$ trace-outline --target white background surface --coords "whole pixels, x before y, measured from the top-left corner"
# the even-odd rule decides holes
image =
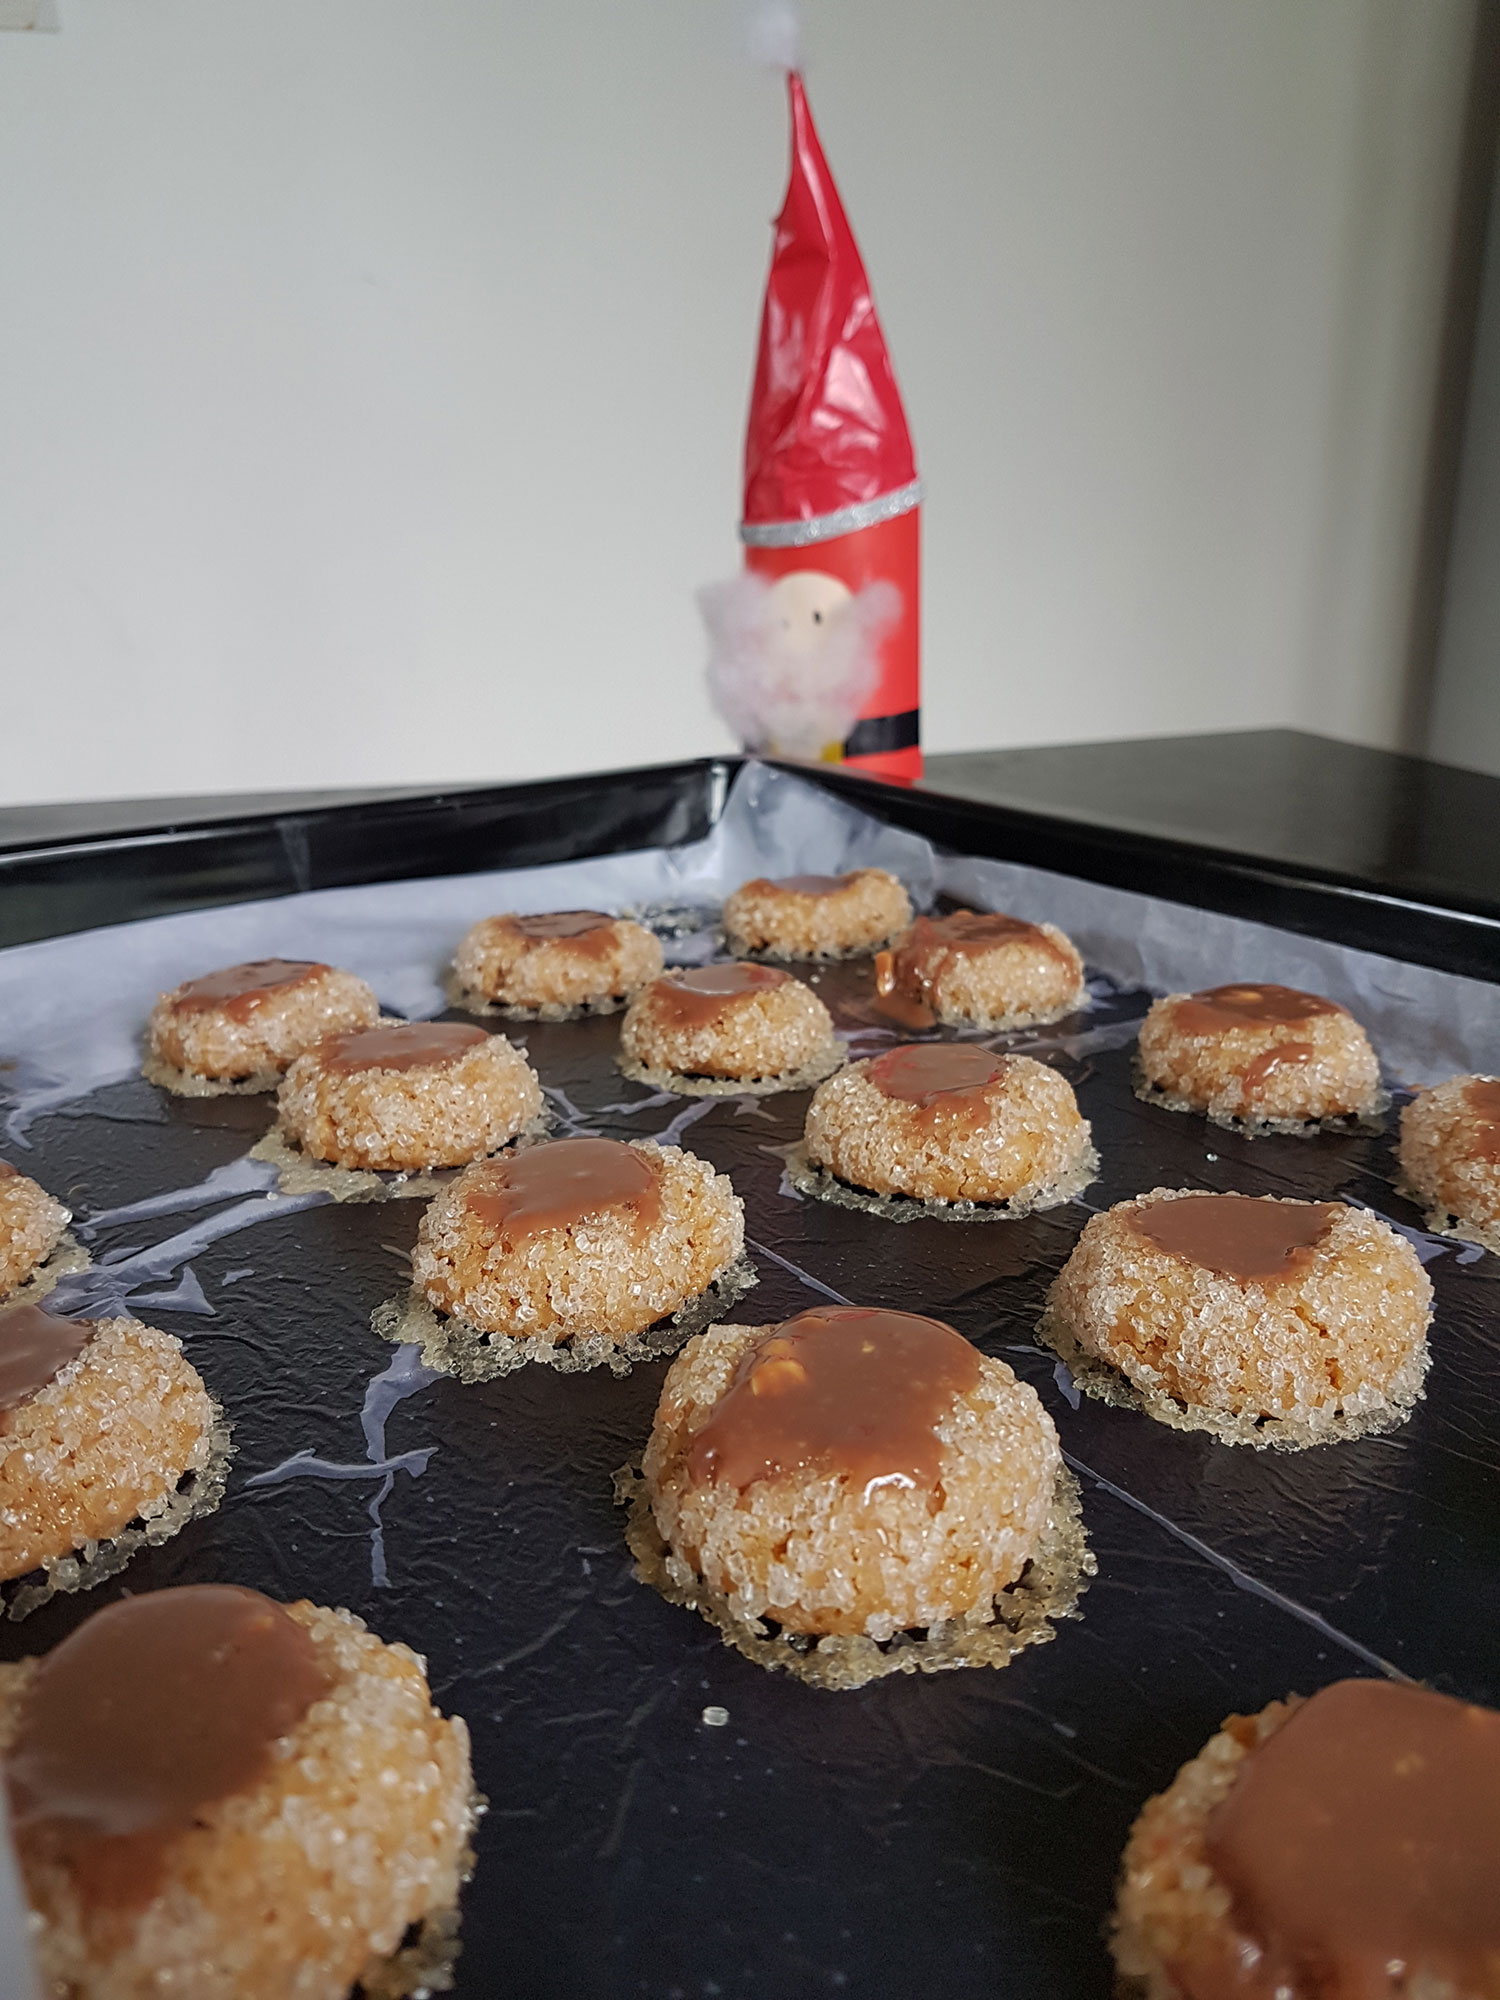
[[[1447,607],[1438,667],[1430,743],[1432,755],[1500,775],[1500,486],[1500,175],[1497,171],[1486,250],[1479,323],[1451,555]]]
[[[0,642],[6,744],[0,800],[521,775],[695,753],[727,743],[704,698],[693,588],[733,568],[743,412],[786,139],[780,84],[739,64],[728,0],[59,0],[60,34],[0,36]],[[1393,739],[1471,0],[807,0],[808,76],[815,112],[873,275],[928,481],[926,653],[929,748],[1296,722],[1375,742]]]

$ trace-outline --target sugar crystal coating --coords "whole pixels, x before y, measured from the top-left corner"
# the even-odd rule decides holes
[[[1408,1190],[1428,1209],[1432,1226],[1445,1229],[1452,1223],[1456,1232],[1500,1251],[1500,1080],[1478,1075],[1460,1075],[1419,1093],[1401,1110],[1400,1161]]]
[[[1425,1376],[1432,1287],[1414,1251],[1395,1231],[1365,1210],[1331,1203],[1326,1228],[1294,1271],[1280,1281],[1236,1278],[1156,1245],[1134,1223],[1157,1204],[1202,1199],[1191,1191],[1158,1189],[1091,1218],[1049,1296],[1040,1333],[1066,1355],[1107,1364],[1139,1392],[1151,1413],[1172,1420],[1168,1405],[1194,1412],[1206,1428],[1216,1419],[1277,1420],[1306,1443],[1337,1434],[1350,1421],[1381,1428],[1408,1415]]]
[[[325,1035],[370,1026],[379,1018],[379,1004],[370,986],[353,974],[328,966],[315,966],[298,982],[267,991],[255,1006],[245,1010],[230,1003],[210,1007],[195,1003],[188,982],[162,995],[155,1003],[147,1027],[148,1070],[154,1080],[171,1082],[161,1071],[227,1083],[253,1078],[272,1078]]]
[[[403,1069],[340,1069],[316,1047],[294,1062],[277,1095],[280,1132],[310,1157],[355,1170],[401,1171],[466,1164],[504,1146],[540,1116],[544,1104],[540,1084],[525,1057],[502,1035],[487,1035],[453,1060]]]
[[[421,1660],[401,1644],[385,1645],[349,1614],[303,1603],[286,1609],[310,1634],[332,1686],[276,1748],[272,1772],[257,1785],[216,1803],[170,1845],[163,1885],[139,1914],[85,1907],[66,1869],[20,1849],[26,1893],[39,1922],[37,1950],[44,1976],[81,2000],[158,2000],[165,1993],[196,2000],[342,2000],[396,1951],[409,1926],[456,1903],[475,1814],[466,1726],[433,1709]],[[8,1745],[33,1662],[0,1665],[0,1737]]]
[[[413,1274],[430,1304],[483,1332],[523,1339],[539,1336],[553,1343],[588,1333],[621,1338],[641,1332],[694,1298],[742,1254],[744,1239],[743,1206],[728,1179],[696,1156],[677,1148],[640,1145],[628,1149],[653,1167],[659,1178],[660,1213],[646,1230],[629,1207],[609,1207],[563,1227],[538,1229],[513,1244],[469,1204],[469,1193],[485,1186],[483,1165],[462,1175],[425,1210],[413,1254]]]
[[[0,1299],[28,1280],[55,1249],[71,1218],[69,1211],[28,1177],[13,1170],[0,1173]]]
[[[1344,1010],[1316,996],[1305,996],[1318,1009],[1300,1017],[1238,1018],[1228,1012],[1216,1020],[1197,995],[1174,994],[1154,1002],[1139,1030],[1139,1058],[1144,1080],[1174,1108],[1200,1111],[1217,1120],[1237,1120],[1253,1125],[1295,1124],[1327,1118],[1375,1115],[1383,1104],[1378,1062],[1364,1029]],[[1251,987],[1215,991],[1281,991]]]
[[[646,928],[627,919],[609,918],[602,927],[575,937],[528,936],[513,912],[479,921],[464,935],[455,955],[455,971],[462,990],[482,999],[540,1013],[568,1011],[591,1004],[622,1001],[637,992],[662,971],[662,946]]]
[[[947,917],[920,918],[877,963],[877,990],[930,1009],[938,1021],[1004,1029],[1054,1021],[1085,1005],[1088,996],[1083,959],[1070,939],[1056,926],[960,909]],[[996,935],[987,939],[983,933],[991,927]]]
[[[824,1634],[859,1633],[877,1641],[977,1611],[1022,1574],[1047,1527],[1060,1459],[1055,1430],[1038,1398],[1004,1363],[978,1355],[978,1382],[937,1421],[941,1471],[936,1489],[888,1484],[867,1493],[846,1477],[810,1467],[760,1480],[742,1491],[711,1479],[692,1478],[692,1444],[722,1400],[743,1357],[769,1329],[720,1325],[691,1339],[667,1374],[642,1467],[657,1527],[677,1562],[727,1598],[736,1616],[748,1622],[765,1617],[795,1631]]]
[[[778,975],[778,982],[727,995],[712,1019],[683,1021],[678,1016],[673,993],[676,983],[670,974],[646,987],[627,1009],[621,1031],[621,1055],[647,1071],[733,1082],[790,1077],[824,1061],[837,1062],[840,1052],[828,1010],[812,990],[799,981]]]
[[[809,1108],[804,1135],[808,1159],[858,1188],[931,1200],[984,1202],[1031,1201],[1074,1173],[1091,1154],[1089,1125],[1081,1116],[1071,1087],[1057,1071],[1028,1057],[1009,1057],[997,1065],[997,1075],[975,1096],[966,1091],[949,1114],[940,1100],[930,1108],[887,1095],[870,1075],[870,1061],[855,1064],[818,1087]]]
[[[886,942],[911,922],[911,901],[897,877],[877,867],[854,870],[839,879],[840,887],[820,893],[808,893],[795,886],[803,877],[781,881],[759,878],[742,885],[725,900],[722,921],[732,949],[756,952],[782,959],[836,958],[868,953]]]
[[[214,1403],[177,1339],[128,1317],[100,1320],[78,1358],[35,1395],[0,1418],[0,1578],[12,1580],[89,1544],[111,1539],[134,1520],[161,1509],[186,1476],[208,1464],[216,1419]]]

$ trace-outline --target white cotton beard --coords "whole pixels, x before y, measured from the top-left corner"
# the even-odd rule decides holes
[[[901,598],[896,586],[881,580],[863,587],[830,621],[820,643],[814,648],[788,646],[771,617],[771,586],[763,576],[748,572],[700,590],[697,598],[709,635],[708,684],[715,706],[747,750],[814,760],[844,742],[878,682],[880,641],[900,614]]]

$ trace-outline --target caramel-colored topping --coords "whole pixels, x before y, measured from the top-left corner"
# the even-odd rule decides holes
[[[178,1011],[197,1012],[218,1009],[231,1019],[244,1022],[272,995],[285,992],[331,969],[321,962],[292,961],[275,958],[237,964],[186,983],[178,990],[173,1005]]]
[[[688,1470],[695,1481],[721,1481],[742,1491],[759,1480],[810,1470],[845,1479],[866,1497],[884,1485],[931,1489],[939,1479],[941,1446],[934,1427],[980,1379],[976,1350],[950,1327],[925,1317],[887,1310],[830,1306],[809,1311],[769,1331],[741,1358],[727,1390],[692,1443]]]
[[[1474,1160],[1500,1163],[1500,1080],[1479,1079],[1469,1084],[1464,1094],[1466,1105],[1478,1118],[1481,1128],[1468,1156]]]
[[[1036,948],[1071,972],[1073,963],[1067,951],[1040,926],[1003,914],[960,910],[942,918],[919,917],[894,950],[876,954],[876,1009],[901,1025],[917,1029],[933,1025],[937,1017],[931,1003],[932,991],[954,959],[1017,943]]]
[[[542,1231],[565,1228],[615,1208],[631,1212],[638,1241],[657,1223],[661,1212],[660,1178],[651,1157],[622,1142],[593,1138],[554,1140],[474,1169],[466,1186],[465,1205],[482,1224],[496,1232],[510,1251]]]
[[[919,916],[898,951],[898,957],[935,947],[954,955],[971,955],[1016,942],[1039,946],[1050,954],[1065,957],[1051,937],[1038,925],[1000,913],[975,912],[965,909],[937,918]]]
[[[750,993],[787,983],[789,975],[773,967],[747,963],[726,963],[673,974],[655,981],[649,989],[654,1005],[669,1025],[685,1028],[707,1025],[717,1019],[732,1002]]]
[[[1199,991],[1176,1003],[1172,1016],[1175,1026],[1185,1034],[1219,1034],[1236,1027],[1298,1023],[1320,1016],[1345,1011],[1324,997],[1274,984],[1233,984]]]
[[[1315,1059],[1316,1052],[1311,1044],[1288,1042],[1275,1045],[1256,1056],[1239,1074],[1247,1092],[1251,1094],[1262,1088],[1274,1072],[1284,1067],[1301,1065]]]
[[[420,1022],[352,1031],[325,1037],[316,1051],[322,1069],[343,1075],[375,1070],[409,1071],[418,1067],[447,1067],[487,1040],[486,1030],[469,1024]]]
[[[750,886],[758,888],[767,887],[783,892],[816,898],[824,897],[842,891],[853,878],[849,875],[834,876],[815,874],[798,874],[768,881],[763,878]]]
[[[933,1028],[937,1023],[937,1013],[927,1002],[897,989],[896,956],[892,950],[884,949],[875,954],[875,995],[872,1010],[875,1014],[909,1031],[920,1031]]]
[[[18,1169],[8,1162],[0,1158],[0,1181],[15,1177],[20,1177]]]
[[[1128,1219],[1133,1230],[1160,1248],[1226,1276],[1263,1283],[1286,1279],[1308,1266],[1339,1204],[1284,1201],[1233,1194],[1195,1194],[1133,1210]]]
[[[922,1108],[957,1113],[973,1111],[983,1120],[989,1113],[983,1092],[1006,1068],[1005,1060],[970,1044],[937,1043],[896,1047],[869,1062],[864,1075],[887,1097],[901,1100]]]
[[[270,1768],[272,1750],[331,1685],[308,1634],[281,1607],[251,1589],[201,1584],[126,1599],[96,1613],[41,1661],[24,1694],[5,1769],[21,1849],[69,1867],[84,1903],[139,1909],[161,1885],[169,1843],[199,1822],[204,1809],[259,1782]]]
[[[1251,1967],[1236,1959],[1192,1970],[1194,2000],[1267,2000],[1278,1992],[1352,2000],[1405,1992],[1416,1970],[1473,1996],[1500,1992],[1500,1714],[1410,1685],[1355,1680],[1336,1683],[1313,1696],[1245,1759],[1233,1787],[1208,1818],[1205,1843],[1210,1866],[1230,1891],[1235,1927],[1263,1954]]]
[[[30,1400],[83,1351],[93,1333],[92,1321],[70,1321],[29,1303],[0,1312],[0,1412],[7,1412]]]
[[[591,909],[511,917],[509,921],[521,936],[538,943],[564,941],[576,955],[592,958],[602,958],[614,947],[616,918]]]

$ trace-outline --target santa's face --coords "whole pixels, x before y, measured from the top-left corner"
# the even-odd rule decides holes
[[[768,591],[767,620],[778,650],[794,659],[814,655],[820,650],[830,627],[843,613],[853,596],[846,584],[832,575],[815,571],[794,571],[780,577]]]

